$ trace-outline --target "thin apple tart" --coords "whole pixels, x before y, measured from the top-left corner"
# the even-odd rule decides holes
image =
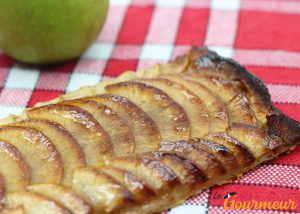
[[[184,202],[189,197],[213,185],[218,185],[230,182],[252,168],[263,162],[274,158],[280,154],[294,149],[300,142],[300,124],[286,116],[273,106],[267,89],[262,82],[233,60],[224,58],[205,48],[195,48],[167,64],[158,64],[151,68],[133,72],[129,71],[114,79],[107,80],[93,86],[88,86],[45,103],[38,103],[34,108],[26,109],[21,115],[9,117],[1,120],[0,133],[0,205],[1,213],[72,213],[76,214],[99,213],[156,213]]]

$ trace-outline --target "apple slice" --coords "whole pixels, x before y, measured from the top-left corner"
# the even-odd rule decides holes
[[[189,143],[193,144],[195,147],[200,149],[208,151],[210,153],[214,154],[214,155],[219,162],[222,163],[228,172],[235,170],[239,167],[239,165],[237,161],[237,159],[231,151],[225,146],[216,142],[209,140],[198,138],[194,138],[189,140]]]
[[[163,164],[169,168],[177,175],[180,180],[182,184],[186,185],[187,184],[191,187],[195,184],[203,184],[206,180],[207,182],[207,178],[197,166],[193,163],[187,159],[179,156],[177,154],[164,152],[152,152],[150,153],[145,153],[144,152],[143,157],[149,158],[150,160],[154,160],[159,162]],[[192,186],[189,185],[192,184]]]
[[[109,136],[103,129],[93,116],[88,112],[80,108],[74,106],[59,104],[53,104],[28,110],[27,113],[28,117],[35,119],[42,119],[47,120],[58,123],[66,129],[77,141],[79,143],[85,154],[85,157],[88,165],[97,166],[102,163],[105,155],[111,155],[113,152],[111,141]]]
[[[1,209],[1,214],[24,214],[24,212],[23,207],[19,206],[21,207],[11,208],[6,208],[2,210]]]
[[[163,141],[162,144],[160,151],[177,154],[179,156],[187,159],[196,165],[203,174],[207,176],[209,179],[218,176],[226,174],[226,170],[222,164],[216,159],[215,155],[211,153],[208,149],[204,149],[198,148],[186,140],[180,140],[178,141]]]
[[[64,167],[64,174],[62,183],[67,186],[71,185],[72,178],[74,170],[78,168],[86,165],[85,160],[85,155],[83,151],[80,146],[75,139],[71,136],[67,130],[60,125],[56,123],[45,120],[26,120],[12,125],[16,126],[20,126],[34,128],[43,133],[47,137],[48,137],[55,146],[58,151],[61,155],[63,161]]]
[[[91,100],[78,99],[74,100],[69,100],[62,103],[64,104],[76,106],[89,112],[98,122],[109,135],[111,139],[113,145],[114,153],[118,156],[129,155],[133,153],[135,144],[134,137],[130,129],[126,123],[114,110],[107,106]]]
[[[227,109],[229,109],[229,117],[231,118],[235,118],[234,122],[247,124],[250,125],[257,125],[257,121],[253,110],[252,107],[251,107],[248,99],[246,93],[241,92],[235,96],[228,104],[227,102]]]
[[[221,78],[216,76],[212,75],[197,73],[189,73],[184,75],[184,78],[196,81],[204,85],[214,92],[218,96],[225,102],[228,112],[227,111],[229,118],[230,122],[239,122],[251,125],[256,125],[256,120],[255,115],[249,103],[246,93],[241,93],[241,88],[239,84],[240,82],[235,81]]]
[[[73,189],[88,202],[92,205],[97,213],[102,213],[115,212],[119,209],[126,204],[134,202],[133,196],[124,185],[120,183],[111,176],[104,172],[96,169],[86,167],[76,170],[73,177]]]
[[[155,160],[151,160],[146,157],[144,158],[142,154],[141,156],[120,157],[108,160],[106,160],[106,166],[119,168],[130,172],[136,176],[144,182],[150,185],[150,187],[158,194],[170,188],[175,188],[179,183],[177,175],[169,168],[163,164]]]
[[[209,128],[210,132],[224,132],[228,126],[228,116],[226,111],[226,107],[224,102],[209,89],[202,84],[198,82],[188,79],[183,78],[183,74],[168,74],[166,75],[162,75],[159,77],[168,79],[178,83],[182,85],[195,93],[199,98],[206,106],[206,107],[209,112],[209,120],[210,124]]]
[[[141,108],[152,117],[159,128],[163,140],[169,140],[188,139],[190,136],[190,131],[191,129],[190,122],[186,113],[182,107],[172,99],[163,91],[147,84],[135,82],[122,82],[106,86],[106,91],[111,94],[117,94],[126,97]]]
[[[262,125],[267,123],[267,115],[268,115],[270,111],[269,106],[269,104],[267,105],[263,102],[259,96],[252,91],[248,91],[248,98],[250,102],[252,108],[254,112],[256,117]]]
[[[92,209],[90,205],[85,202],[82,198],[73,191],[65,187],[59,185],[49,184],[35,184],[37,185],[32,185],[27,187],[27,188],[30,192],[34,192],[44,196],[62,205],[69,210],[74,214],[88,214],[92,213]]]
[[[151,79],[133,79],[132,81],[136,82],[140,82],[148,84],[160,89],[169,95],[171,99],[172,99],[180,105],[182,106],[186,113],[190,122],[191,128],[191,137],[196,137],[194,138],[202,137],[209,132],[209,112],[204,104],[195,93],[184,86],[180,84],[170,80],[161,78],[153,78]]]
[[[8,143],[1,141],[0,142],[0,174],[4,177],[2,177],[5,182],[5,192],[8,193],[12,193],[10,192],[25,190],[26,186],[29,184],[30,180],[30,172],[23,158],[20,153],[15,147]],[[0,195],[1,197],[1,192]]]
[[[225,133],[210,133],[206,135],[205,138],[216,142],[225,146],[234,154],[236,158],[238,163],[242,166],[248,166],[252,164],[255,160],[255,159],[252,153],[248,150],[246,146],[236,139],[232,137]]]
[[[152,151],[157,151],[160,147],[161,138],[160,134],[159,129],[153,119],[149,115],[136,105],[126,98],[118,95],[104,94],[99,96],[87,97],[83,99],[92,100],[98,103],[108,106],[114,110],[127,124],[130,128],[135,138],[135,153],[138,153]]]
[[[16,207],[22,206],[24,210],[24,213],[37,214],[71,214],[67,209],[63,207],[59,204],[52,200],[36,193],[26,191],[22,191],[20,192],[16,192],[8,194],[6,198],[6,206],[9,208],[18,208]]]
[[[280,147],[280,141],[275,141],[270,138],[261,128],[239,123],[233,123],[230,128],[229,128],[227,133],[231,136],[235,138],[245,145],[251,152],[254,156],[256,160],[260,161],[264,161],[265,160],[260,158],[263,158],[268,159],[274,155],[272,151],[273,150],[275,150]]]
[[[243,84],[241,80],[236,80],[241,78],[240,77],[235,75],[234,72],[226,70],[227,69],[217,69],[205,68],[204,68],[197,69],[197,73],[198,72],[205,75],[213,76],[217,78],[227,79],[229,78],[235,81],[240,81],[240,82],[246,90],[247,92],[247,97],[249,101],[257,119],[263,124],[267,123],[266,122],[266,115],[268,114],[269,110],[259,97],[257,96],[253,90],[246,85]]]
[[[226,103],[230,102],[236,95],[240,93],[241,92],[237,88],[236,82],[233,81],[229,79],[223,79],[223,78],[212,75],[205,74],[199,73],[185,73],[185,74],[181,76],[186,79],[191,80],[198,82],[202,84],[208,88],[214,93],[218,96]]]
[[[64,171],[63,167],[63,163],[60,155],[51,141],[47,137],[37,130],[32,128],[25,127],[9,126],[4,126],[0,128],[0,141],[7,142],[17,148],[21,155],[25,161],[30,171],[31,175],[31,183],[52,183],[57,184],[61,183],[63,176]]]
[[[101,168],[101,171],[103,171],[111,176],[119,182],[121,183],[133,194],[135,203],[141,203],[146,201],[155,196],[155,193],[151,187],[132,173],[128,171],[118,168],[109,166],[105,166]]]

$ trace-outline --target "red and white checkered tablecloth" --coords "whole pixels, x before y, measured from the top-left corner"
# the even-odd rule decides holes
[[[84,85],[95,84],[104,78],[116,76],[126,70],[134,70],[152,65],[156,62],[165,62],[189,49],[191,45],[201,45],[205,44],[223,56],[234,58],[263,80],[267,85],[271,94],[274,105],[293,118],[300,121],[300,0],[294,0],[124,0],[111,0],[110,12],[104,28],[97,41],[80,59],[58,65],[43,67],[27,67],[17,63],[0,52],[0,117],[20,113],[25,107],[29,107],[40,101],[49,100],[63,93],[72,91]],[[173,214],[186,213],[192,214],[213,213],[283,213],[286,211],[259,210],[253,211],[238,210],[224,211],[223,206],[223,197],[230,192],[237,192],[236,199],[242,201],[250,201],[254,199],[260,201],[286,201],[290,199],[296,202],[297,208],[292,213],[300,213],[300,145],[293,152],[258,167],[233,183],[219,187],[214,187],[190,199],[182,206],[166,211]],[[221,195],[222,199],[212,199],[216,193]]]

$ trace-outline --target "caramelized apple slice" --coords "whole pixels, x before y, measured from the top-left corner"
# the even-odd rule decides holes
[[[238,168],[239,166],[236,158],[232,152],[225,146],[223,145],[212,141],[199,138],[194,138],[189,140],[189,143],[193,144],[196,147],[201,149],[206,150],[215,155],[216,159],[220,162],[221,162],[228,172],[232,171]]]
[[[210,125],[209,128],[210,132],[223,132],[228,126],[228,118],[225,104],[220,97],[216,96],[213,92],[202,84],[198,82],[188,79],[183,78],[183,74],[168,74],[166,75],[162,75],[159,77],[168,79],[178,83],[182,85],[195,93],[199,98],[206,106],[207,109],[209,113],[209,121]]]
[[[135,203],[139,203],[144,202],[148,200],[152,197],[155,196],[155,192],[150,188],[149,184],[147,184],[132,173],[128,171],[119,168],[108,166],[106,166],[101,168],[101,170],[108,174],[121,183],[133,194]]]
[[[48,184],[35,184],[37,185],[32,185],[27,187],[27,188],[30,192],[34,192],[44,196],[62,205],[69,210],[74,214],[88,214],[92,212],[92,209],[90,205],[85,202],[82,198],[73,191],[67,188],[60,185]]]
[[[106,165],[110,167],[111,166],[126,170],[134,174],[140,179],[146,183],[149,184],[152,189],[158,194],[170,188],[173,188],[179,184],[178,176],[169,168],[163,164],[155,160],[152,160],[146,157],[145,158],[141,156],[132,157],[122,157],[111,159],[106,161]]]
[[[28,168],[23,158],[20,153],[15,147],[8,143],[4,142],[0,142],[0,175],[1,173],[5,182],[5,192],[8,193],[12,193],[10,192],[25,190],[26,186],[29,184],[30,180],[30,173]],[[0,195],[1,197],[1,192]]]
[[[28,118],[37,119],[42,119],[47,120],[58,123],[66,129],[77,141],[80,145],[84,152],[87,163],[89,165],[97,166],[102,162],[105,155],[112,155],[112,146],[110,138],[100,125],[92,115],[86,111],[80,108],[74,106],[57,104],[50,105],[36,108],[27,111]]]
[[[205,105],[204,104],[195,93],[184,86],[173,81],[167,79],[159,78],[154,78],[152,79],[133,79],[132,81],[138,82],[142,82],[153,86],[160,89],[165,92],[176,102],[183,107],[189,119],[191,127],[191,137],[201,137],[205,135],[205,134],[209,132],[209,114]]]
[[[250,105],[247,97],[245,93],[243,93],[241,87],[239,87],[239,82],[234,81],[217,77],[213,75],[210,75],[198,73],[189,73],[184,75],[184,79],[185,78],[196,81],[204,85],[214,92],[218,96],[225,102],[228,112],[227,111],[231,123],[232,122],[239,122],[252,125],[256,125],[256,120],[255,115]]]
[[[257,119],[263,124],[267,123],[266,122],[266,115],[268,114],[269,110],[269,109],[255,93],[251,88],[246,85],[243,85],[243,87],[247,88],[247,97],[249,101]],[[212,76],[219,78],[228,79],[228,78],[237,80],[241,78],[241,77],[234,74],[234,72],[226,70],[227,69],[220,69],[202,68],[198,69],[196,68],[197,72],[199,72],[202,74]],[[246,80],[241,80],[239,81],[243,82]],[[195,71],[192,70],[192,72],[196,72]]]
[[[24,212],[23,207],[19,206],[21,207],[12,208],[8,208],[1,210],[1,214],[24,214]]]
[[[248,166],[252,164],[255,160],[255,159],[252,153],[248,150],[246,146],[241,143],[241,142],[225,133],[210,133],[206,135],[205,138],[216,142],[225,146],[234,154],[238,163],[242,166]]]
[[[124,205],[133,202],[133,197],[126,187],[120,183],[111,176],[104,172],[99,170],[86,167],[76,170],[73,177],[73,189],[80,195],[88,202],[92,205],[97,213],[104,213],[116,211]]]
[[[69,100],[62,103],[66,104],[76,106],[85,110],[92,114],[93,116],[110,136],[112,142],[115,155],[119,156],[132,154],[134,152],[134,148],[135,144],[133,135],[130,129],[127,125],[125,121],[114,111],[109,107],[105,105],[99,103],[95,101],[89,100],[78,99],[74,100]]]
[[[165,152],[174,153],[189,160],[195,164],[209,179],[226,173],[226,170],[220,162],[216,159],[215,155],[214,155],[207,150],[199,148],[193,145],[189,142],[185,140],[181,140],[177,141],[173,141],[175,142],[167,141],[162,142],[162,146],[160,150]]]
[[[191,80],[198,82],[202,84],[208,88],[214,93],[218,96],[226,103],[230,102],[235,96],[241,92],[238,88],[238,87],[237,83],[233,81],[228,79],[224,79],[220,77],[216,77],[216,76],[198,73],[186,73],[181,76],[186,79]]]
[[[78,168],[86,165],[85,160],[85,155],[79,144],[77,142],[69,133],[67,130],[60,125],[56,123],[45,120],[26,120],[12,125],[16,126],[20,126],[34,128],[38,130],[43,133],[47,137],[48,137],[55,146],[58,151],[61,155],[63,161],[64,169],[64,174],[62,183],[67,186],[70,186],[74,170]]]
[[[207,182],[207,177],[199,169],[196,165],[189,160],[185,158],[179,156],[173,153],[161,152],[152,152],[150,153],[144,153],[143,156],[152,160],[155,160],[160,162],[169,168],[177,175],[183,185],[184,184],[203,184],[206,180]]]
[[[85,99],[94,101],[101,104],[108,106],[114,110],[120,117],[124,119],[130,128],[135,138],[135,153],[147,152],[148,151],[155,151],[159,149],[160,145],[161,138],[159,130],[156,124],[151,117],[140,108],[126,98],[121,96],[108,94],[103,94],[99,96],[87,97]]]
[[[232,118],[237,118],[233,121],[238,122],[251,125],[257,125],[257,123],[254,112],[251,106],[247,97],[246,93],[242,92],[241,92],[235,96],[228,104],[227,102],[227,109],[230,109],[229,112],[229,117]],[[231,111],[231,109],[234,109],[234,110]],[[240,118],[239,120],[237,119]]]
[[[22,192],[16,192],[8,194],[6,198],[6,206],[9,208],[16,208],[20,206],[22,206],[24,210],[24,213],[37,214],[71,214],[67,209],[63,207],[59,204],[39,194],[25,191],[20,191]]]
[[[273,140],[261,129],[257,127],[252,126],[238,123],[233,123],[229,129],[228,132],[229,135],[235,138],[244,144],[251,152],[258,161],[263,161],[265,160],[260,158],[269,158],[273,156],[274,155],[272,151],[280,147],[280,143],[278,140],[277,142]]]
[[[248,98],[250,102],[252,108],[254,112],[256,117],[260,122],[262,124],[266,124],[267,122],[267,115],[269,114],[270,110],[268,106],[267,107],[265,103],[252,91],[248,91]]]
[[[61,183],[64,171],[63,167],[63,163],[60,155],[51,141],[47,137],[37,130],[32,128],[12,126],[4,126],[0,128],[0,140],[7,142],[17,148],[26,163],[29,168],[31,175],[31,183],[53,183],[57,184]]]
[[[188,139],[190,136],[190,131],[191,129],[189,120],[187,115],[183,108],[166,94],[166,93],[159,89],[154,87],[147,84],[134,82],[122,82],[106,86],[106,91],[111,94],[117,94],[126,97],[141,108],[153,118],[155,122],[158,126],[163,140],[169,140]]]

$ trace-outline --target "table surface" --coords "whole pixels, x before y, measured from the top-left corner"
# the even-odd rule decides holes
[[[165,62],[184,52],[189,49],[191,45],[206,45],[227,57],[232,57],[245,66],[265,82],[271,94],[274,105],[291,117],[300,121],[300,0],[155,0],[111,0],[109,15],[103,30],[94,44],[80,59],[58,65],[42,67],[28,67],[17,63],[0,52],[0,117],[21,112],[24,108],[33,106],[36,102],[49,100],[63,93],[73,91],[84,85],[94,84],[105,78],[116,76],[126,70],[135,70],[153,65],[156,62]],[[213,213],[225,213],[223,208],[223,197],[230,192],[236,192],[238,200],[245,201],[250,201],[254,199],[258,201],[282,201],[295,200],[298,206],[294,212],[300,212],[300,147],[298,146],[294,151],[275,160],[264,164],[251,171],[231,184],[212,188],[197,196],[191,198],[183,205],[168,211],[173,214],[186,212],[190,214]],[[259,211],[231,210],[226,213],[279,213],[274,211]],[[216,193],[221,195],[222,199],[212,199]]]

